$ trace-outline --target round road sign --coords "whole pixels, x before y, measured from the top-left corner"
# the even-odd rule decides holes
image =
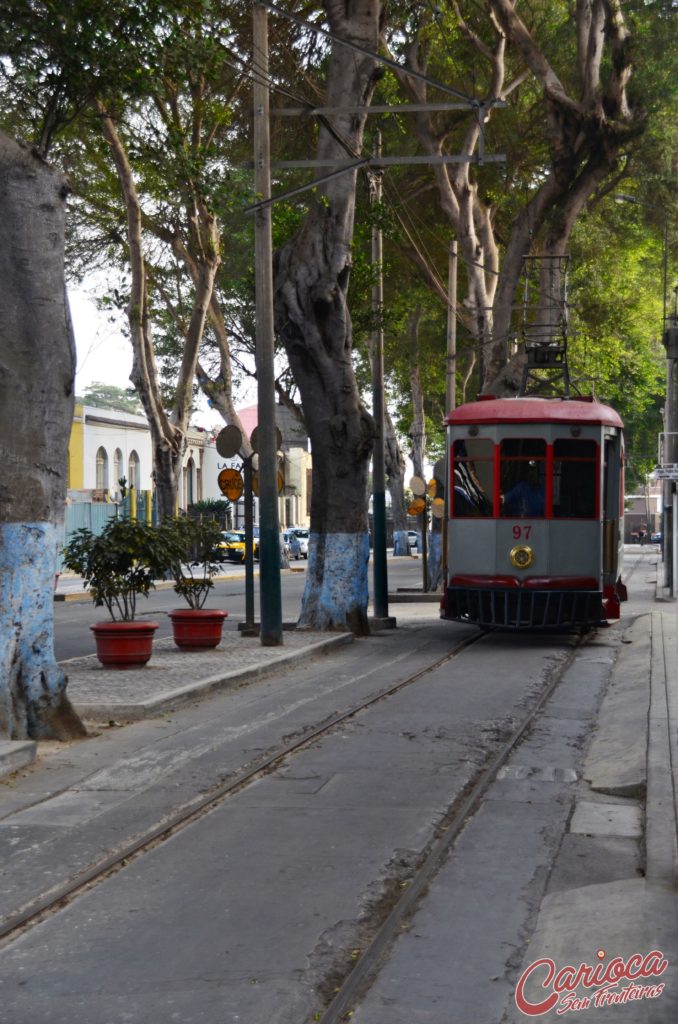
[[[252,432],[250,440],[251,445],[254,452],[259,452],[259,428],[257,425]],[[282,435],[280,430],[276,426],[276,450],[280,450],[282,443]]]
[[[242,435],[240,429],[234,425],[228,425],[221,430],[216,439],[216,444],[217,452],[224,458],[232,457],[238,453],[242,445]]]
[[[239,500],[243,492],[243,478],[239,470],[228,468],[220,472],[218,478],[218,485],[221,491],[229,500],[234,501]]]

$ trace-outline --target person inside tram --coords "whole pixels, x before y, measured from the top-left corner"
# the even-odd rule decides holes
[[[483,516],[490,515],[492,508],[491,503],[485,494],[476,473],[473,462],[465,457],[464,461],[455,462],[453,496],[453,507],[455,516]],[[460,447],[459,453],[466,457],[465,448]]]
[[[503,514],[521,516],[543,516],[545,512],[545,495],[544,482],[540,481],[537,461],[529,461],[526,475],[517,481],[515,485],[502,496]]]

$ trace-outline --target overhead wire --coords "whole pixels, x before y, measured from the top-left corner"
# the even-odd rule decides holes
[[[405,212],[404,216],[409,219],[410,227],[401,222],[401,226],[417,240],[416,248],[422,252],[430,274],[442,293],[447,294],[447,286],[436,270],[434,261],[421,235],[414,224],[414,217],[421,221],[426,231],[433,235],[433,231],[423,220],[420,215],[412,211],[400,193],[396,183],[388,176],[384,175],[385,188],[395,193],[398,201],[397,208]],[[296,103],[312,112],[315,105],[302,96],[279,84],[270,73],[264,75],[254,62],[230,51],[232,60],[236,61],[239,67],[227,60],[225,62],[251,81],[267,85],[269,89]],[[370,157],[361,158],[355,149],[326,114],[315,114],[316,118],[336,140],[351,158],[356,161],[355,170],[369,163]],[[457,257],[465,266],[478,268],[486,274],[499,277],[500,272],[478,260],[468,259],[461,254]],[[304,188],[323,184],[347,170],[343,168],[315,179]],[[273,201],[278,201],[293,197],[301,190],[294,189],[275,197]],[[494,338],[493,341],[507,343],[515,332],[508,332],[504,338]],[[547,299],[551,297],[539,288],[536,293],[539,298]],[[511,307],[515,310],[523,307],[517,304]],[[396,212],[396,203],[392,202],[393,208]],[[274,10],[272,5],[264,4]],[[467,98],[464,94],[458,94]]]

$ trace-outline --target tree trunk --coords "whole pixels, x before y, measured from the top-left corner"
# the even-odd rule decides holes
[[[57,546],[61,543],[67,480],[68,447],[74,406],[75,351],[65,291],[63,246],[66,186],[64,177],[7,137],[0,135],[0,222],[3,226],[3,243],[0,249],[0,444],[3,477],[0,482],[0,736],[11,739],[40,738],[66,739],[86,734],[66,695],[66,677],[55,660],[53,644],[53,601]]]
[[[510,352],[516,333],[515,308],[524,255],[563,255],[576,218],[587,203],[618,171],[620,157],[627,156],[646,125],[646,114],[631,110],[626,93],[632,69],[630,39],[619,0],[578,0],[570,22],[579,80],[569,94],[536,37],[522,19],[516,0],[487,0],[487,31],[477,32],[477,19],[465,21],[460,4],[453,3],[459,32],[476,50],[487,71],[486,97],[505,99],[530,76],[541,90],[545,114],[544,135],[550,150],[551,165],[548,172],[535,177],[535,191],[511,227],[500,268],[491,210],[480,197],[471,160],[454,166],[440,165],[434,168],[441,210],[455,230],[468,281],[462,320],[478,343],[480,390],[499,395],[515,394],[519,390],[526,356],[522,345]],[[447,130],[423,110],[415,115],[416,131],[423,149],[434,156],[453,144],[457,151],[472,157],[478,150],[479,134],[477,118],[470,121],[462,139],[456,136],[452,119]],[[427,87],[399,71],[396,75],[413,100],[423,104],[427,98]],[[420,58],[420,40],[415,32],[407,47],[407,65],[418,72],[427,70]],[[506,82],[506,55],[508,47],[523,65],[514,81]],[[425,18],[418,25],[429,32]]]
[[[215,217],[201,207],[195,217],[196,242],[201,258],[195,261],[194,295],[190,321],[185,333],[181,365],[170,414],[164,409],[157,371],[148,298],[148,283],[142,229],[143,215],[128,155],[113,118],[101,100],[94,100],[94,106],[100,118],[103,135],[108,144],[121,188],[127,215],[127,236],[131,275],[130,299],[128,317],[133,353],[132,381],[143,404],[151,433],[158,514],[161,519],[174,516],[179,477],[192,405],[192,389],[197,370],[198,358],[212,296],[216,274],[220,263],[218,227]]]
[[[327,183],[295,238],[281,249],[276,258],[275,295],[276,324],[300,392],[312,447],[313,479],[308,575],[299,624],[305,628],[350,629],[357,633],[367,632],[369,538],[367,508],[368,466],[375,434],[373,422],[361,402],[351,360],[352,330],[346,299],[350,270],[355,200],[356,172],[347,172]],[[334,44],[330,57],[326,105],[335,108],[368,104],[376,81],[374,61]],[[374,51],[377,47],[380,6],[375,0],[339,2],[328,0],[325,4],[332,32]],[[361,151],[365,115],[332,114],[332,131],[323,125],[319,133],[318,158],[344,163]]]

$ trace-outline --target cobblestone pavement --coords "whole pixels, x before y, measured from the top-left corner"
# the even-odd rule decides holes
[[[104,668],[95,655],[76,658],[61,663],[68,677],[68,694],[80,717],[96,721],[140,719],[187,702],[214,690],[235,685],[298,660],[324,653],[339,645],[353,642],[352,634],[337,634],[328,637],[327,633],[285,630],[283,646],[263,647],[258,638],[249,638],[232,633],[226,634],[218,648],[202,652],[180,652],[171,637],[154,641],[153,656],[143,668],[119,670]]]

